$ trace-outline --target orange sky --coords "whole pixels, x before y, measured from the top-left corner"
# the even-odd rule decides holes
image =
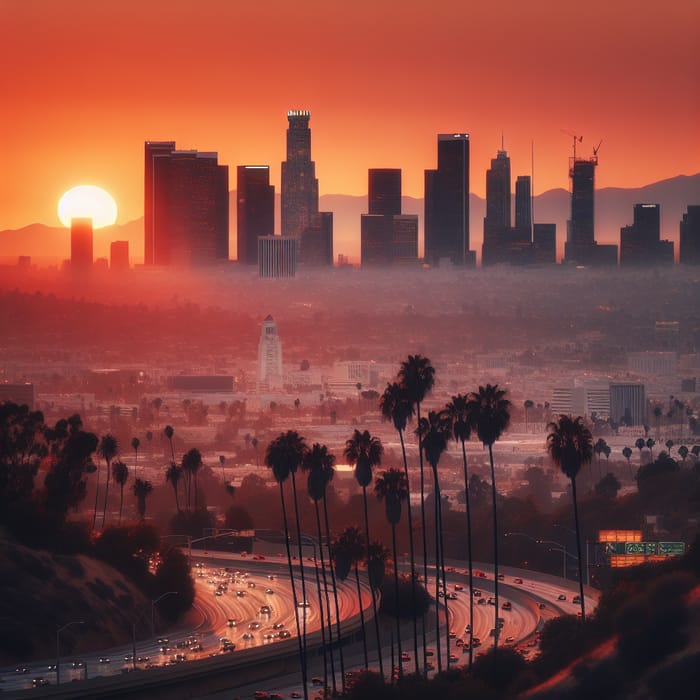
[[[603,139],[596,185],[630,187],[700,170],[700,46],[696,40],[700,8],[698,0],[559,0],[504,0],[497,2],[426,0],[284,0],[0,0],[0,230],[38,222],[57,225],[56,204],[63,191],[76,184],[98,184],[112,193],[120,206],[119,224],[143,215],[143,140],[175,139],[180,147],[219,151],[220,161],[232,167],[230,185],[234,189],[236,164],[270,163],[274,184],[279,188],[280,163],[285,157],[286,111],[291,108],[311,109],[312,143],[321,193],[365,194],[369,167],[402,167],[405,194],[423,196],[423,169],[436,166],[436,132],[467,131],[472,137],[471,190],[483,196],[486,167],[499,146],[503,128],[514,175],[530,172],[530,140],[535,140],[535,192],[567,185],[567,163],[572,141],[561,129],[584,134],[583,153]]]

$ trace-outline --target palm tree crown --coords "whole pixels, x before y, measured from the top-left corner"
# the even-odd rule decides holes
[[[309,472],[308,477],[308,491],[310,496],[314,501],[318,501],[324,498],[327,486],[334,477],[334,472],[335,456],[328,452],[327,446],[314,443],[311,449],[304,454],[302,465],[302,470]]]
[[[416,355],[409,355],[406,361],[402,362],[398,375],[399,385],[407,390],[411,401],[414,403],[421,403],[434,386],[435,369],[431,366],[429,359],[418,354]]]
[[[265,464],[272,469],[275,480],[279,483],[286,481],[292,472],[296,472],[303,460],[307,448],[303,438],[295,431],[289,431],[282,433],[269,444],[265,456]]]
[[[379,438],[372,436],[368,430],[361,432],[356,429],[351,438],[347,440],[344,455],[350,464],[355,466],[355,476],[359,484],[364,488],[370,485],[372,480],[372,468],[381,464],[381,459],[383,452],[383,447]]]
[[[506,391],[498,389],[498,385],[488,384],[484,387],[480,385],[477,392],[470,394],[468,405],[469,422],[475,427],[479,438],[485,446],[491,446],[497,441],[509,423],[510,419],[509,409],[511,404],[505,397]]]
[[[447,446],[447,442],[451,435],[451,427],[448,413],[445,411],[430,411],[427,418],[421,418],[417,431],[420,434],[426,459],[433,469],[436,469],[441,456]]]
[[[385,504],[387,519],[391,525],[395,525],[399,523],[401,518],[402,502],[408,500],[409,496],[409,490],[407,481],[404,472],[397,469],[391,468],[378,477],[375,482],[375,493],[379,500],[384,500]]]
[[[550,432],[547,437],[547,448],[553,460],[568,478],[575,479],[583,465],[591,461],[593,453],[593,440],[590,430],[584,425],[581,417],[574,418],[566,415],[561,415],[558,421],[548,425]]]
[[[461,442],[467,442],[471,439],[472,426],[469,419],[469,397],[461,394],[452,397],[452,401],[446,405],[445,410],[452,424],[452,429],[455,439]]]
[[[379,405],[384,421],[392,421],[395,428],[398,432],[404,432],[407,424],[413,417],[415,410],[407,388],[396,382],[388,384],[381,397]]]

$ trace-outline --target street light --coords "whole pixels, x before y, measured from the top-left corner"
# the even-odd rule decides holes
[[[549,540],[537,539],[524,532],[507,532],[504,536],[519,536],[524,537],[538,544],[550,544],[555,545],[560,548],[555,551],[564,551],[563,566],[563,578],[567,579],[566,562],[566,556],[567,554],[565,545],[559,542]]]
[[[83,621],[70,621],[57,629],[56,636],[56,684],[58,685],[60,682],[60,633],[64,630],[73,625],[82,625],[86,623]]]
[[[587,538],[586,543],[586,554],[585,563],[586,569],[586,584],[590,587],[590,558],[589,545],[589,541]],[[577,535],[576,531],[570,528],[554,522],[553,526],[560,529],[565,530],[576,537]]]
[[[568,552],[565,547],[549,547],[548,551],[563,553],[563,568],[564,578],[567,578],[566,571],[566,557],[568,556],[574,560],[578,561],[578,557]]]
[[[161,600],[166,597],[170,595],[176,595],[180,592],[174,591],[170,591],[165,593],[164,593],[156,599],[151,601],[151,637],[155,636],[155,605]]]

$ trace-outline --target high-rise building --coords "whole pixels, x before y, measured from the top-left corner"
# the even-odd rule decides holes
[[[414,215],[401,215],[401,169],[369,169],[368,174],[368,205],[369,213],[361,215],[361,265],[386,265],[401,262],[417,261],[418,251],[418,217]]]
[[[516,180],[515,191],[515,227],[516,228],[518,240],[532,241],[532,207],[531,176],[518,176]]]
[[[305,266],[333,266],[333,212],[317,212],[311,216],[310,220],[301,235],[300,242],[301,263]]]
[[[181,265],[206,264],[228,259],[229,243],[228,166],[218,165],[218,155],[212,152],[184,151],[174,150],[175,142],[145,142],[145,200],[144,205],[145,259],[146,265]]]
[[[274,187],[269,184],[269,166],[243,165],[237,167],[237,258],[239,263],[250,265],[257,265],[258,259],[258,236],[270,236],[274,234]]]
[[[673,264],[674,260],[673,242],[660,240],[660,204],[643,203],[634,205],[634,220],[631,226],[622,227],[620,233],[620,266]]]
[[[258,261],[259,277],[264,278],[290,278],[296,276],[298,239],[294,237],[274,236],[262,236],[258,238]]]
[[[475,251],[469,250],[469,134],[456,133],[454,134],[438,134],[438,163],[437,170],[425,170],[425,258],[432,264],[436,264],[445,259],[457,265],[475,265]]]
[[[93,265],[93,222],[91,218],[73,218],[71,221],[71,270],[82,271],[90,270]]]
[[[645,388],[644,384],[622,383],[610,383],[610,419],[621,425],[643,425],[647,418],[647,411],[645,393]]]
[[[258,382],[261,389],[281,389],[283,385],[282,350],[282,345],[277,330],[276,322],[270,314],[263,321],[258,351]]]
[[[491,166],[486,173],[486,215],[484,219],[484,225],[482,255],[482,265],[486,265],[508,261],[511,238],[511,182],[510,159],[506,151],[502,149],[497,152],[497,157],[491,160]]]
[[[695,265],[700,264],[700,205],[690,205],[684,214],[680,226],[680,249],[679,262],[685,264],[691,264]]]
[[[110,245],[110,269],[114,271],[125,271],[129,270],[129,241],[113,241]]]

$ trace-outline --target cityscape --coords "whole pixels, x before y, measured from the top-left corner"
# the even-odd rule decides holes
[[[293,7],[274,1],[266,10],[218,0],[96,5],[85,0],[10,0],[0,12],[10,30],[1,50],[11,70],[0,79],[7,101],[6,162],[0,180],[0,696],[10,698],[388,699],[411,698],[695,698],[700,580],[700,161],[698,48],[677,40],[678,28],[700,18],[700,8],[685,0],[660,8],[592,0],[589,7],[506,6],[374,2],[343,8],[307,0]]]

